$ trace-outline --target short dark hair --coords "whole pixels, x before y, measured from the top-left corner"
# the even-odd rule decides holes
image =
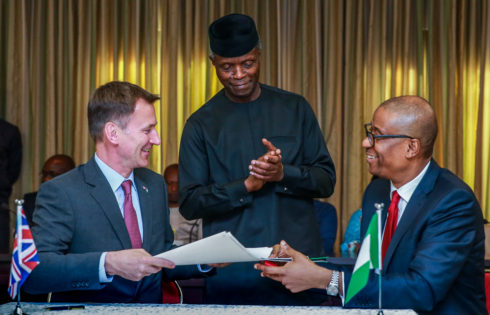
[[[160,99],[159,96],[151,93],[138,86],[128,82],[118,81],[112,81],[96,89],[89,100],[87,113],[88,117],[89,129],[90,134],[94,141],[102,140],[103,129],[105,124],[110,121],[113,122],[123,129],[125,128],[128,121],[128,117],[134,112],[135,105],[138,99],[143,99],[151,104]]]
[[[166,167],[164,171],[164,178],[166,178],[168,171],[170,171],[172,169],[176,169],[178,173],[178,164],[176,163],[172,164],[171,164]]]
[[[49,164],[47,163],[52,163],[52,161],[57,160],[58,162],[62,162],[66,169],[69,170],[75,168],[75,163],[72,157],[64,154],[56,154],[51,156],[45,161],[44,165]]]

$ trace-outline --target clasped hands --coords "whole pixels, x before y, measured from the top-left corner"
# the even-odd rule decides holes
[[[284,176],[284,173],[282,161],[281,150],[275,147],[271,142],[264,138],[263,137],[262,142],[268,152],[262,156],[255,160],[252,160],[248,168],[249,168],[250,174],[244,182],[248,192],[256,191],[261,189],[266,182],[277,182],[282,180]]]

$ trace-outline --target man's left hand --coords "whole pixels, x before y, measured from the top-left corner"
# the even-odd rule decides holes
[[[264,138],[263,137],[262,141],[268,152],[256,160],[252,160],[249,166],[250,174],[257,178],[266,182],[277,182],[282,180],[284,176],[284,173],[282,161],[281,150],[275,147],[271,142]]]

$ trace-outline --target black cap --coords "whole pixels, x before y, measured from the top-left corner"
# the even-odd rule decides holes
[[[223,57],[236,57],[241,56],[249,52],[258,44],[259,38],[254,20],[249,16],[241,14],[229,14],[218,19],[211,24],[208,31],[211,51],[216,54]]]

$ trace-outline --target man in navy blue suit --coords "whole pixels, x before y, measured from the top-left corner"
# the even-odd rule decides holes
[[[415,96],[402,96],[387,100],[378,107],[370,124],[366,124],[366,138],[362,141],[370,173],[381,177],[371,182],[364,193],[361,235],[364,235],[375,209],[374,203],[385,203],[381,221],[388,225],[387,215],[391,196],[398,195],[392,207],[397,207],[397,215],[393,215],[395,228],[383,259],[382,299],[384,308],[409,308],[422,313],[426,312],[442,314],[486,314],[484,279],[484,233],[482,212],[472,190],[461,180],[447,169],[440,168],[431,157],[437,133],[437,122],[433,109],[425,99]],[[351,277],[349,272],[338,272],[315,264],[283,242],[283,253],[293,257],[293,261],[281,267],[256,266],[265,276],[281,282],[294,293],[313,288],[327,289],[327,293],[344,296]],[[371,270],[368,284],[345,306],[350,307],[378,308],[378,279]],[[384,227],[384,239],[388,233]]]

